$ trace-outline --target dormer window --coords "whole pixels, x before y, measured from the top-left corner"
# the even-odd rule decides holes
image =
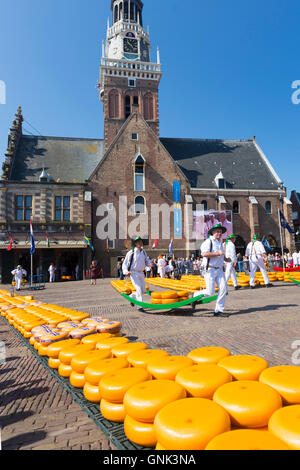
[[[44,168],[39,178],[39,181],[42,182],[49,182],[50,180],[50,178],[48,174],[45,170]]]
[[[225,189],[226,185],[225,187],[225,179],[223,174],[221,170],[218,175],[215,178],[215,182],[218,189]]]

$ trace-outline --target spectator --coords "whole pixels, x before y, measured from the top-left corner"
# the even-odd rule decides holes
[[[55,273],[56,269],[54,263],[52,262],[49,267],[48,269],[50,278],[50,283],[54,283],[55,281]]]

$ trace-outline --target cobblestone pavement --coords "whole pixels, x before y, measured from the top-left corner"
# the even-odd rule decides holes
[[[99,280],[97,286],[91,286],[88,281],[64,283],[48,284],[46,290],[34,293],[36,299],[88,312],[93,316],[99,315],[114,320],[120,320],[123,325],[123,333],[132,340],[138,339],[147,343],[149,347],[166,349],[170,354],[186,354],[192,349],[203,346],[222,346],[228,348],[232,354],[254,354],[265,358],[271,365],[292,364],[292,343],[296,340],[300,340],[300,287],[292,284],[276,283],[272,289],[260,288],[255,290],[245,289],[235,292],[231,287],[226,302],[226,312],[230,314],[229,318],[217,318],[212,316],[214,304],[198,306],[196,312],[192,313],[191,308],[182,309],[175,313],[140,313],[127,302],[111,286],[109,280]],[[0,340],[5,341],[7,358],[6,364],[0,365],[0,426],[2,430],[2,449],[107,449],[115,449],[109,440],[73,399],[50,375],[37,361],[10,328],[0,318]]]

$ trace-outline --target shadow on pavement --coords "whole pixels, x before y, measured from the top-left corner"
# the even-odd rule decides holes
[[[34,397],[46,392],[49,391],[49,387],[44,387],[28,389],[20,387],[20,388],[11,391],[7,393],[2,397],[0,402],[0,406],[5,406],[9,404],[10,402],[14,402],[18,399],[22,399],[27,398]]]
[[[296,304],[283,304],[285,305],[279,304],[281,305],[267,305],[263,307],[255,308],[250,308],[238,311],[238,312],[229,313],[230,316],[233,316],[243,314],[248,314],[257,312],[272,311],[277,310],[283,308],[294,307],[298,307],[298,305]]]
[[[6,426],[22,421],[29,417],[33,415],[34,413],[30,411],[19,412],[4,416],[0,416],[0,427],[3,428]]]
[[[36,442],[40,442],[41,446],[42,444],[42,440],[46,438],[47,433],[44,431],[35,431],[37,432],[33,432],[25,433],[15,436],[3,441],[2,444],[2,449],[5,450],[17,450],[19,447],[28,446]]]

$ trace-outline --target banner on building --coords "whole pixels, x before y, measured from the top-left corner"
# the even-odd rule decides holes
[[[207,211],[193,211],[193,235],[196,240],[204,240],[208,238],[208,232],[215,224],[220,224],[226,228],[226,232],[222,236],[223,239],[226,239],[229,235],[233,234],[232,211],[228,210],[218,211],[212,210]]]
[[[181,186],[180,182],[173,182],[173,192],[174,214],[174,237],[178,237],[181,238],[182,236],[182,216],[181,195]]]

